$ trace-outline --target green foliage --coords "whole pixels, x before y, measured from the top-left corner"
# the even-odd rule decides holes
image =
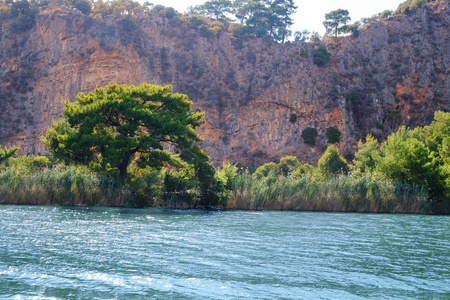
[[[346,10],[340,9],[338,9],[325,14],[325,20],[322,24],[326,27],[327,34],[334,33],[337,38],[338,33],[345,32],[346,28],[346,24],[352,19],[349,16],[349,12]]]
[[[430,125],[423,128],[418,127],[414,131],[415,136],[420,140],[425,142],[431,153],[435,159],[437,159],[439,164],[442,165],[446,159],[448,161],[448,153],[446,150],[448,145],[446,141],[447,141],[450,136],[450,113],[439,111],[435,113],[434,121]]]
[[[378,142],[371,134],[367,134],[366,141],[364,144],[361,140],[358,143],[358,150],[355,154],[355,158],[353,161],[354,165],[353,170],[354,174],[361,174],[370,173],[374,170],[376,165],[376,161],[379,159]]]
[[[220,20],[228,23],[230,14],[234,13],[242,27],[234,27],[230,28],[237,38],[241,38],[246,35],[269,36],[278,41],[284,42],[286,38],[292,34],[289,28],[293,23],[292,16],[296,11],[296,7],[293,0],[280,0],[274,1],[252,0],[236,0],[232,2],[228,0],[210,0],[201,5],[189,8],[190,15],[203,15],[216,20]],[[207,33],[204,27],[201,32],[206,36]]]
[[[103,2],[103,0],[100,0],[93,2],[94,6],[92,10],[91,17],[101,19],[107,17],[112,17],[133,16],[142,13],[148,10],[147,7],[141,5],[137,2],[130,0],[118,0]]]
[[[389,18],[393,15],[393,11],[391,10],[385,10],[379,14],[379,19],[381,20],[385,20]]]
[[[278,175],[287,176],[291,175],[294,171],[300,167],[301,167],[301,164],[295,156],[286,156],[281,158],[276,170]]]
[[[94,165],[103,170],[117,170],[121,181],[127,177],[127,168],[132,162],[141,168],[151,167],[158,168],[168,165],[179,167],[183,165],[183,155],[174,155],[164,149],[164,145],[170,145],[175,151],[182,152],[189,150],[195,141],[201,141],[201,137],[195,133],[195,129],[202,124],[203,113],[197,112],[190,112],[192,103],[182,94],[172,94],[171,86],[159,86],[143,83],[138,86],[129,86],[109,85],[104,88],[97,88],[94,92],[87,95],[79,93],[75,102],[64,101],[64,118],[52,124],[42,142],[46,147],[48,152],[56,158],[69,163],[80,163],[86,165]]]
[[[348,176],[337,176],[323,181],[320,177],[307,175],[296,177],[274,176],[273,174],[265,177],[260,177],[246,173],[236,176],[236,187],[229,195],[229,208],[248,209],[264,209],[317,211],[366,212],[393,213],[420,213],[427,212],[426,192],[419,186],[412,186],[381,179],[373,176],[362,176],[358,177]]]
[[[215,18],[215,20],[222,20],[226,18],[226,14],[231,12],[232,4],[232,2],[228,0],[209,0],[211,1],[206,1],[204,4],[193,7],[190,8],[190,12],[193,13],[204,15],[210,18]]]
[[[349,91],[347,92],[345,97],[346,101],[346,107],[348,111],[352,111],[354,108],[358,107],[360,101],[362,96],[362,89],[358,87],[354,87]]]
[[[303,42],[307,42],[309,39],[310,32],[308,30],[304,30],[302,31],[298,31],[294,32],[294,40],[297,41]]]
[[[170,20],[178,16],[178,14],[176,10],[170,7],[166,7],[162,5],[156,5],[152,10],[152,12],[159,14],[161,16],[166,18]]]
[[[183,169],[179,172],[171,171],[165,172],[164,183],[164,188],[162,196],[165,205],[174,207],[185,205],[191,206],[193,204],[195,195],[193,191],[195,187],[196,183],[192,180],[193,176],[189,173],[193,171],[192,169]]]
[[[6,163],[8,168],[13,168],[19,171],[23,174],[30,174],[41,171],[44,169],[50,168],[52,165],[51,161],[47,157],[43,156],[20,156],[15,158],[12,158]]]
[[[74,3],[74,7],[84,14],[87,15],[89,15],[90,14],[92,10],[92,6],[90,1],[86,0],[75,0]]]
[[[319,46],[315,46],[313,50],[313,60],[316,65],[320,67],[322,67],[324,66],[330,61],[331,57],[331,53],[327,50],[326,46],[321,45]]]
[[[268,176],[270,173],[274,173],[275,175],[277,168],[277,164],[273,162],[269,162],[257,168],[254,174],[259,178]]]
[[[387,142],[383,143],[380,149],[380,158],[376,165],[376,170],[388,178],[401,182],[407,183],[411,185],[415,184],[424,186],[432,199],[440,199],[444,196],[445,190],[445,176],[444,171],[441,166],[437,164],[430,151],[423,142],[414,137],[414,132],[408,130],[403,126],[395,133],[389,136]]]
[[[397,122],[401,119],[401,111],[398,109],[395,109],[391,110],[388,114],[388,118],[390,121]]]
[[[306,144],[314,146],[316,142],[316,138],[318,135],[317,129],[309,127],[307,128],[306,128],[302,131],[302,135],[301,135],[303,139]]]
[[[297,115],[293,113],[291,113],[290,116],[289,120],[293,125],[297,120]]]
[[[258,168],[257,169],[254,174],[257,178],[272,176],[291,176],[300,177],[311,172],[314,168],[308,164],[302,165],[295,156],[286,156],[281,158],[279,163],[270,162],[263,165]]]
[[[128,190],[124,188],[111,178],[99,177],[95,174],[91,172],[85,167],[67,167],[61,166],[52,169],[46,168],[35,172],[23,173],[23,166],[19,164],[11,167],[4,171],[0,172],[0,203],[21,204],[70,205],[109,205],[114,206],[127,204],[125,199],[128,198]]]
[[[123,30],[128,32],[136,30],[137,28],[135,20],[130,16],[128,16],[126,17],[120,21]]]
[[[318,172],[325,178],[329,178],[341,174],[347,175],[349,171],[349,166],[344,158],[340,154],[338,150],[334,145],[330,145],[322,156],[318,162]]]
[[[0,147],[0,164],[4,163],[7,161],[16,154],[19,150],[19,148],[18,147],[14,147],[8,148],[6,146],[2,149],[1,144]]]
[[[199,202],[201,206],[205,208],[210,207],[215,207],[219,205],[223,206],[227,206],[227,199],[225,191],[225,183],[216,174],[214,166],[209,162],[204,160],[195,164],[195,173],[197,181],[197,185],[199,192]]]
[[[34,26],[35,21],[35,17],[38,13],[38,9],[30,4],[27,0],[20,0],[22,1],[13,2],[11,6],[10,14],[12,18],[16,20],[12,25],[12,30],[17,32],[21,32],[26,31],[30,29]]]
[[[312,166],[308,164],[302,164],[296,168],[292,173],[293,177],[295,178],[299,178],[313,175],[315,171],[315,168]]]
[[[326,134],[328,138],[328,143],[339,143],[340,139],[341,133],[338,128],[333,127],[329,127],[327,130]]]
[[[228,30],[228,26],[225,22],[219,21],[213,21],[203,16],[199,15],[189,15],[179,18],[184,24],[184,26],[197,30],[203,37],[210,37],[217,36],[220,32]]]
[[[406,1],[400,4],[395,12],[396,16],[398,14],[408,14],[416,10],[420,7],[431,1],[429,0],[406,0]]]
[[[344,28],[344,32],[348,33],[352,33],[352,35],[356,37],[359,36],[359,30],[361,26],[361,22],[358,21],[350,25],[348,25]]]
[[[218,168],[217,175],[224,184],[225,189],[228,190],[233,190],[235,186],[235,178],[237,175],[238,167],[234,164],[229,163],[231,162],[224,161],[222,165],[222,169]]]

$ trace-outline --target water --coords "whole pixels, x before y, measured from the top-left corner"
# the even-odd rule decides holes
[[[450,299],[450,217],[445,216],[352,214],[285,212],[212,211],[105,208],[84,208],[0,206],[0,299],[209,299],[409,299],[413,298]]]

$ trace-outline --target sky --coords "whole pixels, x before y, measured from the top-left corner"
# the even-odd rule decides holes
[[[297,7],[297,12],[294,16],[294,24],[291,28],[292,32],[299,31],[306,29],[310,31],[318,31],[322,36],[325,32],[325,29],[322,23],[324,20],[324,14],[337,9],[344,9],[348,10],[352,20],[351,23],[358,21],[362,18],[366,18],[386,10],[396,10],[399,4],[405,1],[405,0],[325,0],[294,0]],[[187,7],[202,4],[207,0],[150,0],[148,1],[154,4],[160,4],[174,8],[181,13],[186,12]],[[145,0],[139,0],[139,2],[145,2]]]

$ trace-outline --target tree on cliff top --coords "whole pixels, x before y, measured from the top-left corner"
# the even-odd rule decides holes
[[[190,7],[191,12],[201,14],[207,16],[211,18],[215,18],[215,20],[222,20],[226,18],[226,14],[231,12],[232,4],[232,2],[228,0],[209,0],[211,1],[206,1],[203,5],[199,5],[194,7]]]
[[[332,33],[334,33],[336,37],[340,33],[346,30],[346,24],[351,20],[348,10],[338,9],[325,14],[325,20],[323,23],[327,31],[327,34]]]
[[[203,140],[194,130],[203,123],[202,118],[204,114],[200,112],[190,112],[192,104],[184,94],[172,94],[172,86],[160,86],[143,83],[138,86],[130,86],[113,84],[102,88],[97,88],[94,92],[87,95],[79,93],[75,102],[64,101],[64,118],[53,122],[42,142],[54,157],[69,163],[78,163],[88,165],[95,169],[106,173],[117,172],[120,180],[124,181],[127,176],[127,168],[133,161],[139,168],[151,167],[160,168],[165,165],[180,166],[186,161],[192,162],[195,155],[202,152],[204,157],[203,161],[210,158],[192,143]]]

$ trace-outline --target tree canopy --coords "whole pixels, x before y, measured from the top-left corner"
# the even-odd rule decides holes
[[[216,20],[222,20],[226,18],[226,14],[231,12],[232,10],[232,2],[228,0],[209,0],[211,1],[206,1],[204,4],[193,7],[190,8],[191,13],[195,13],[204,15],[208,17],[213,18]]]
[[[165,165],[179,166],[185,161],[192,161],[192,157],[202,152],[192,143],[203,140],[194,130],[203,123],[202,118],[204,114],[200,112],[191,112],[192,102],[183,94],[172,94],[172,86],[160,86],[143,83],[138,86],[131,86],[112,84],[88,94],[79,93],[75,102],[64,101],[64,118],[53,122],[42,141],[49,153],[60,160],[88,165],[104,172],[118,172],[119,179],[123,181],[127,176],[127,168],[132,162],[142,169],[148,166],[159,168]]]
[[[325,14],[325,20],[323,23],[326,29],[328,34],[332,33],[333,34],[337,37],[338,34],[345,31],[346,29],[346,24],[352,19],[349,17],[349,13],[348,10],[340,9],[336,9],[338,10],[335,10]]]
[[[190,8],[190,12],[194,14],[200,14],[218,20],[224,20],[233,14],[242,25],[244,25],[245,32],[259,36],[269,35],[278,41],[284,42],[286,38],[292,34],[289,28],[293,23],[292,14],[294,14],[297,8],[294,4],[294,0],[275,0],[271,1],[259,0],[236,0],[232,1],[226,0],[210,0],[201,5]]]

